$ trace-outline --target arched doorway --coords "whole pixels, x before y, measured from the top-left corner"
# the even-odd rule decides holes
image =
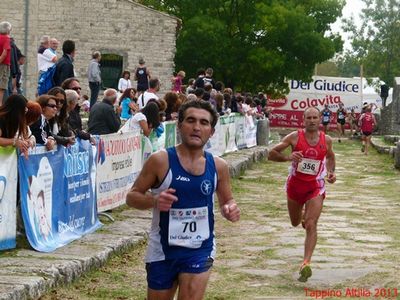
[[[123,65],[123,56],[117,54],[107,53],[102,53],[101,58],[100,65],[102,81],[102,86],[105,88],[112,88],[117,89],[119,79],[122,73]]]

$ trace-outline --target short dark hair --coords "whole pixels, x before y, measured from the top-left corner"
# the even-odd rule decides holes
[[[160,82],[158,78],[153,78],[151,79],[150,79],[149,83],[149,87],[154,89],[155,88],[160,84]]]
[[[203,100],[193,100],[191,101],[185,102],[185,103],[181,105],[178,114],[178,123],[182,123],[184,119],[186,110],[190,108],[204,109],[205,110],[209,112],[211,116],[211,125],[214,129],[216,125],[218,120],[219,115],[218,114],[214,107],[208,102]]]
[[[201,97],[203,96],[205,91],[204,90],[203,88],[196,88],[194,92],[194,93],[197,97]]]
[[[73,81],[77,81],[79,84],[80,82],[77,78],[73,77],[71,77],[66,79],[62,82],[61,87],[62,89],[67,90],[65,89],[70,89],[70,85]]]
[[[62,50],[64,54],[71,54],[75,49],[75,42],[71,40],[65,40],[63,43]]]

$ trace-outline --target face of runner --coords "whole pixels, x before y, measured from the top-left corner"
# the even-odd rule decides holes
[[[180,131],[183,144],[191,148],[202,148],[207,142],[214,132],[214,130],[211,125],[211,114],[207,110],[196,108],[188,108],[185,112],[184,118],[182,122],[178,126]]]
[[[305,129],[308,131],[318,131],[319,125],[321,121],[321,119],[320,114],[318,110],[313,108],[309,108],[311,109],[306,110],[303,116]]]

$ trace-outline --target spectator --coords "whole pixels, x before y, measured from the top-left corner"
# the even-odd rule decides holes
[[[145,65],[145,62],[143,58],[139,58],[139,65],[136,69],[135,74],[135,79],[137,82],[137,91],[140,93],[145,91],[149,89],[150,87],[150,77],[151,79],[150,73],[148,69]]]
[[[43,59],[43,54],[45,50],[49,48],[50,42],[50,37],[47,35],[43,35],[40,39],[40,44],[37,53],[37,60],[39,76],[39,78],[41,74],[47,70],[48,69],[44,66],[43,65],[44,60]],[[43,71],[41,70],[44,69]]]
[[[154,99],[158,101],[159,99],[159,97],[155,94],[159,91],[160,87],[160,80],[159,82],[158,78],[151,78],[149,84],[149,89],[139,96],[138,100],[139,108],[140,109],[142,109],[147,104],[150,99]]]
[[[39,47],[38,54],[38,64],[39,74],[45,72],[57,62],[57,55],[56,50],[58,46],[58,41],[54,38],[51,39],[47,36],[43,36],[41,40],[41,46]]]
[[[185,72],[181,70],[177,74],[173,79],[173,87],[172,91],[177,93],[181,93],[182,86],[184,77],[185,77]]]
[[[203,97],[205,92],[203,88],[196,88],[195,92],[194,90],[194,94],[195,96],[196,94],[197,100],[201,100]]]
[[[178,94],[174,92],[169,92],[165,94],[164,99],[166,101],[167,105],[165,112],[166,121],[175,120],[177,120],[179,107],[180,106],[180,102],[178,98]]]
[[[128,88],[130,88],[132,87],[130,79],[130,72],[126,70],[124,72],[123,70],[122,76],[119,80],[118,86],[118,90],[121,94],[122,93]]]
[[[136,94],[136,90],[133,88],[127,88],[121,96],[119,100],[119,102],[121,106],[121,118],[126,120],[132,117],[132,115],[138,111],[139,110],[139,106],[137,104]]]
[[[49,120],[55,117],[57,113],[57,100],[54,96],[48,95],[41,95],[36,100],[40,105],[42,109],[42,114],[38,121],[29,126],[31,130],[33,135],[35,136],[36,142],[38,144],[46,146],[47,150],[54,150],[56,147],[56,141],[53,135],[52,129],[49,123]],[[64,145],[67,145],[68,141],[66,139]]]
[[[194,78],[190,78],[188,81],[188,85],[186,89],[186,94],[189,94],[194,93],[195,89],[194,82],[195,84],[195,80]]]
[[[62,47],[63,53],[63,55],[57,63],[56,65],[56,69],[53,77],[55,86],[61,86],[64,80],[75,76],[74,73],[74,69],[73,62],[75,55],[75,42],[71,40],[65,40]]]
[[[205,77],[203,78],[204,84],[205,84],[209,83],[214,89],[215,83],[212,77],[213,75],[213,69],[209,67],[209,68],[206,69],[205,73]]]
[[[11,53],[10,34],[12,28],[10,22],[1,22],[0,25],[0,107],[3,102],[3,98],[8,87],[10,76]]]
[[[99,51],[95,51],[92,55],[92,59],[89,64],[88,69],[88,77],[89,87],[91,92],[90,101],[90,106],[92,107],[97,101],[97,100],[101,85],[101,73],[100,66],[101,54]]]
[[[105,134],[114,133],[118,131],[121,124],[121,121],[119,117],[119,111],[114,111],[114,105],[117,100],[117,91],[114,89],[107,89],[104,93],[104,98],[102,102],[98,102],[91,108],[89,116],[88,126],[88,130],[90,134],[94,134],[98,135]]]
[[[131,118],[121,130],[121,132],[137,131],[141,130],[144,135],[148,137],[153,129],[157,128],[160,124],[159,107],[156,101],[149,101],[145,107]]]
[[[67,106],[67,122],[70,128],[74,133],[77,137],[83,140],[90,140],[93,145],[95,142],[94,138],[92,138],[90,134],[83,130],[82,129],[82,120],[79,113],[79,109],[77,109],[78,104],[79,100],[79,94],[75,91],[70,89],[66,89],[68,90],[65,90]]]
[[[72,78],[68,78],[62,82],[61,87],[61,88],[65,90],[67,89],[71,89],[77,92],[80,98],[81,94],[81,88],[80,83],[78,79],[74,77],[70,77]]]
[[[35,147],[36,145],[36,139],[34,135],[32,135],[32,133],[29,126],[30,126],[39,120],[41,116],[42,112],[41,106],[38,103],[34,101],[28,101],[27,104],[27,111],[25,115],[29,141],[31,147]]]
[[[60,87],[55,87],[50,90],[47,94],[55,97],[57,106],[57,113],[55,117],[49,120],[50,125],[52,130],[53,136],[58,144],[67,145],[73,145],[75,142],[75,137],[73,131],[71,130],[67,121],[67,109],[66,94],[64,90]],[[67,138],[68,140],[64,139]]]
[[[16,77],[16,81],[17,93],[19,94],[23,94],[22,85],[22,81],[23,81],[22,77],[22,73],[21,66],[25,65],[26,59],[25,55],[22,54],[21,51],[18,51],[17,54],[18,61],[17,61],[19,66],[18,68],[18,72]]]
[[[13,146],[19,149],[23,153],[27,156],[28,150],[30,144],[28,140],[28,133],[25,114],[27,111],[27,101],[25,97],[21,95],[11,95],[5,100],[4,105],[0,107],[0,146]]]
[[[196,89],[200,88],[204,89],[204,84],[205,70],[201,68],[197,72],[197,76],[198,76],[196,80],[195,79],[194,88]]]

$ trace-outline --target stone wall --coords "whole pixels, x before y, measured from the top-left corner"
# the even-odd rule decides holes
[[[27,63],[25,68],[26,92],[29,99],[34,97],[37,81],[37,49],[41,35],[49,35],[58,39],[61,43],[58,53],[62,54],[61,45],[64,40],[69,39],[76,41],[75,73],[82,85],[84,94],[89,94],[88,84],[86,76],[87,68],[91,55],[94,50],[122,55],[124,68],[133,71],[137,64],[139,57],[143,57],[152,74],[160,78],[161,82],[161,94],[170,89],[170,78],[174,69],[175,43],[179,19],[146,7],[129,0],[1,0],[0,5],[0,20],[9,21],[13,26],[12,36],[15,38],[17,45],[27,57]]]
[[[400,134],[400,77],[396,77],[394,80],[393,95],[393,101],[389,105],[382,109],[381,114],[379,125],[379,130],[382,135]]]

